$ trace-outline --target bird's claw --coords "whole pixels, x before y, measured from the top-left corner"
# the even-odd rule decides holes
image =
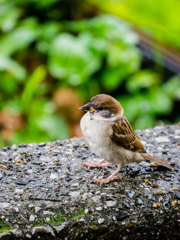
[[[86,162],[81,164],[81,165],[88,166],[88,168],[92,167],[96,167],[109,166],[113,167],[112,164],[108,163],[105,163],[105,160],[101,160],[98,162],[91,162],[90,160]]]
[[[93,182],[97,182],[101,184],[99,185],[105,184],[117,179],[119,177],[115,176],[111,176],[105,179],[100,178],[90,181]]]

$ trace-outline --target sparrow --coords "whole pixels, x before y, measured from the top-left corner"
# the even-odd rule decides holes
[[[112,164],[105,163],[105,159],[106,161],[114,163],[118,165],[118,169],[114,172],[106,179],[99,178],[94,180],[94,182],[98,182],[101,184],[108,183],[113,180],[117,179],[117,174],[126,164],[134,162],[140,162],[145,160],[149,160],[157,163],[171,169],[175,169],[173,167],[164,161],[156,157],[149,155],[144,148],[142,143],[136,132],[132,128],[130,124],[124,115],[124,111],[122,106],[117,100],[110,96],[105,94],[98,94],[91,99],[90,102],[79,108],[87,112],[81,119],[80,124],[81,129],[92,151],[103,160],[95,163],[90,161],[82,164],[83,165],[90,167],[108,166]]]

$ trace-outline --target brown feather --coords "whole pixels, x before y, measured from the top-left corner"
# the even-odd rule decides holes
[[[94,107],[98,106],[102,106],[108,109],[113,113],[115,113],[115,116],[117,116],[121,113],[122,109],[123,109],[121,105],[117,100],[110,96],[105,94],[99,94],[94,97],[93,97],[89,103]]]
[[[124,116],[123,118],[122,118],[115,122],[114,123],[112,127],[113,129],[113,133],[111,137],[112,141],[116,144],[127,149],[135,152],[146,153],[146,151],[143,146],[137,134],[132,128],[128,121]]]
[[[146,159],[157,163],[161,165],[171,169],[176,169],[174,167],[170,165],[166,162],[156,157],[150,155],[146,153],[141,153],[142,156]]]

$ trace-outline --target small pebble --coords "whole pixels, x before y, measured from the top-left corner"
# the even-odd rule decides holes
[[[114,201],[105,201],[106,206],[109,207],[114,207],[116,204],[116,202]]]
[[[129,192],[128,191],[128,196],[129,198],[133,198],[133,197],[135,194],[135,192],[133,191]]]
[[[166,191],[164,190],[155,190],[154,193],[156,195],[162,195],[166,194]]]
[[[97,207],[96,210],[98,211],[102,211],[103,208],[101,207]]]
[[[23,192],[23,189],[15,189],[15,193],[21,195],[19,194],[23,194],[24,190]]]
[[[34,215],[30,215],[29,220],[30,222],[34,222],[35,220],[35,216]]]
[[[143,205],[143,201],[139,198],[137,200],[137,205]]]
[[[177,201],[175,200],[171,202],[173,207],[176,207],[177,203]]]
[[[168,137],[162,136],[158,136],[160,137],[156,137],[155,140],[157,143],[166,143],[170,141]]]
[[[98,221],[99,225],[100,224],[104,223],[105,219],[103,218],[99,218]]]

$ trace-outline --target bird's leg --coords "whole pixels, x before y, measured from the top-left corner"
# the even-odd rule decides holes
[[[114,180],[117,179],[117,176],[116,176],[118,172],[122,169],[122,165],[120,164],[118,164],[118,167],[116,171],[112,173],[109,177],[105,179],[99,178],[92,181],[93,182],[99,182],[100,184],[101,185],[106,183],[110,183],[109,182]]]
[[[88,168],[93,167],[98,167],[107,166],[111,166],[112,168],[112,164],[108,163],[105,163],[105,160],[101,160],[98,162],[91,162],[90,160],[86,162],[81,164],[82,165],[88,166]]]

